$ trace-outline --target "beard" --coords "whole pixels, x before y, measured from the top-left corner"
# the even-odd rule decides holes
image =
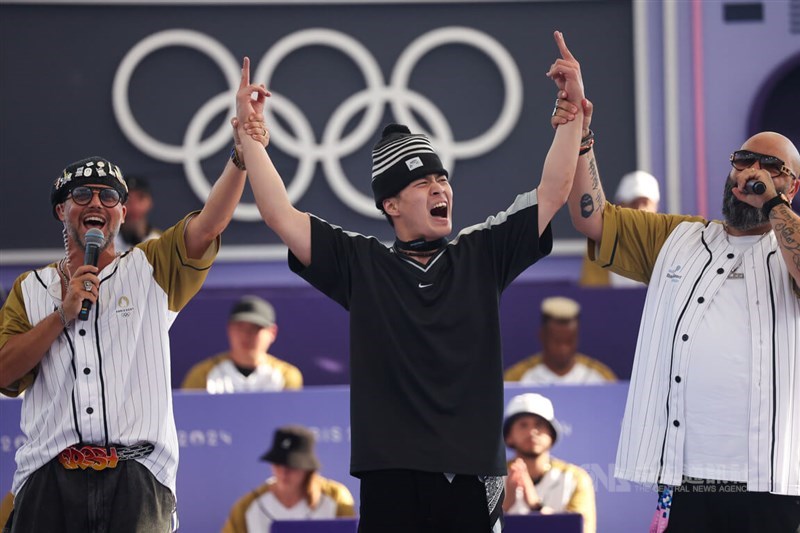
[[[86,245],[84,236],[80,235],[75,226],[67,222],[64,222],[64,227],[67,234],[72,240],[73,242],[77,243],[80,248],[85,249]],[[121,222],[116,224],[116,227],[108,227],[108,233],[104,232],[104,242],[100,249],[100,252],[105,251],[113,242],[120,228]]]
[[[725,181],[724,188],[722,212],[724,219],[728,226],[741,231],[748,231],[770,223],[768,217],[765,217],[761,209],[756,208],[738,200],[731,192],[736,185],[729,175]],[[782,193],[782,190],[778,190],[777,193]]]

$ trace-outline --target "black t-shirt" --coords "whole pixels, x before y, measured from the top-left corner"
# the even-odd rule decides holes
[[[305,268],[290,252],[289,263],[292,270],[350,311],[351,430],[351,473],[385,469],[404,469],[461,474],[504,475],[506,470],[502,433],[503,391],[499,307],[500,294],[518,274],[550,252],[553,238],[549,226],[539,239],[536,190],[518,196],[508,209],[482,223],[465,229],[425,266],[383,245],[377,239],[345,231],[311,216],[311,264]]]

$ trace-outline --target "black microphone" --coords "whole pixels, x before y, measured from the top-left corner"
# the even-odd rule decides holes
[[[766,192],[766,187],[764,183],[760,181],[755,179],[751,179],[746,182],[744,188],[747,193],[760,195]]]
[[[93,266],[97,266],[99,255],[105,240],[103,233],[95,227],[88,230],[85,236],[85,255],[84,264],[90,264]],[[82,303],[78,318],[83,321],[87,320],[92,303],[89,299],[84,299]]]

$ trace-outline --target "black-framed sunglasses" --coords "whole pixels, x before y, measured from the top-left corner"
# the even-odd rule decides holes
[[[758,161],[761,168],[767,171],[774,178],[784,173],[793,179],[797,179],[797,177],[785,164],[782,160],[774,156],[762,154],[746,150],[738,150],[731,154],[730,159],[731,165],[736,169],[741,171],[751,167]]]
[[[110,208],[116,206],[121,200],[120,195],[116,189],[112,188],[106,188],[82,186],[78,186],[71,191],[70,196],[77,205],[88,205],[92,200],[95,193],[97,193],[101,203],[105,207]]]

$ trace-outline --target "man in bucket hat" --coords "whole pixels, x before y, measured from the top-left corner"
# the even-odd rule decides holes
[[[243,497],[235,503],[223,528],[223,533],[252,533],[269,531],[272,523],[277,520],[309,520],[355,516],[353,497],[343,484],[324,478],[317,473],[321,466],[314,450],[315,442],[314,434],[303,426],[291,425],[279,428],[274,432],[272,447],[259,459],[271,463],[273,476],[260,486]]]
[[[575,512],[583,515],[583,533],[594,533],[596,529],[595,495],[591,477],[584,469],[551,456],[550,451],[562,432],[560,425],[555,417],[552,402],[547,398],[537,393],[526,393],[514,397],[507,405],[504,418],[503,433],[506,446],[515,452],[515,456],[508,464],[508,477],[506,483],[506,496],[503,506],[507,514],[528,514],[535,511],[544,513],[565,512]]]
[[[243,137],[244,155],[254,196],[264,220],[288,246],[290,268],[351,313],[351,473],[361,479],[360,533],[411,533],[419,531],[471,533],[499,531],[505,458],[501,437],[503,394],[498,297],[517,275],[550,252],[553,240],[549,224],[556,211],[565,203],[579,153],[581,119],[558,129],[547,157],[539,186],[518,196],[507,210],[459,233],[451,242],[446,239],[452,231],[453,191],[448,173],[430,139],[396,123],[386,127],[372,154],[372,190],[376,205],[389,219],[397,239],[390,248],[371,238],[345,231],[292,206],[283,183],[267,153],[254,142]],[[558,74],[572,89],[576,104],[582,97],[578,70],[567,68]],[[239,113],[242,136],[260,128],[246,123],[250,117]]]
[[[65,258],[39,269],[20,275],[0,313],[0,386],[4,394],[14,396],[24,391],[20,426],[27,439],[16,453],[17,469],[11,486],[16,498],[10,526],[12,532],[88,531],[140,532],[169,531],[174,525],[178,440],[172,409],[168,329],[180,311],[201,286],[220,246],[219,236],[230,220],[245,185],[245,173],[229,160],[200,211],[193,212],[157,238],[142,243],[124,254],[117,254],[113,242],[126,213],[127,186],[120,167],[104,158],[90,157],[68,165],[53,183],[50,196],[53,214],[63,227]],[[84,264],[86,243],[95,238],[96,264]],[[263,97],[256,101],[241,100],[240,105],[259,112],[263,106]]]

